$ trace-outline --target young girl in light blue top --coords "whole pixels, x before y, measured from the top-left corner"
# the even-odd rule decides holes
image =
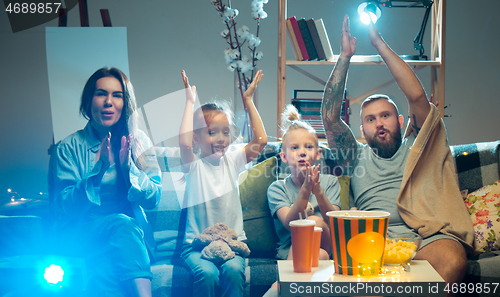
[[[320,260],[328,260],[331,249],[331,242],[329,225],[326,213],[330,211],[340,210],[340,186],[336,176],[324,174],[320,174],[320,165],[314,165],[321,157],[321,150],[315,130],[306,122],[302,120],[296,108],[292,105],[288,105],[282,115],[282,128],[283,132],[282,149],[280,156],[283,162],[288,163],[291,174],[283,180],[277,180],[270,185],[267,191],[269,207],[274,220],[275,229],[279,239],[276,257],[283,260],[292,260],[291,234],[289,222],[306,216],[305,211],[310,203],[314,213],[307,218],[316,221],[316,226],[322,228]],[[265,296],[277,296],[277,282],[275,282]]]

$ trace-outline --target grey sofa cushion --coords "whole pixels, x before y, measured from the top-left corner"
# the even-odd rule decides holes
[[[492,284],[500,282],[500,251],[493,251],[469,257],[468,264],[468,269],[462,283],[482,284],[480,285],[490,284],[490,289],[495,288]],[[480,290],[476,290],[473,294],[469,293],[463,294],[458,294],[458,296],[477,296],[481,297],[486,296],[500,296],[500,286],[496,288],[496,292],[494,295],[491,291],[490,293],[478,292]]]
[[[455,160],[460,187],[461,190],[468,190],[469,193],[475,191],[480,188],[493,182],[500,180],[499,165],[499,159],[500,141],[494,141],[492,142],[486,142],[469,144],[452,146],[450,148]]]
[[[181,205],[184,195],[184,190],[185,186],[182,180],[183,174],[180,167],[180,156],[178,148],[168,148],[160,147],[155,149],[162,174],[162,196],[158,206],[154,209],[145,211],[149,222],[154,232],[154,236],[157,243],[156,252],[157,261],[170,260],[179,256],[184,234],[185,222],[185,210],[182,210]]]

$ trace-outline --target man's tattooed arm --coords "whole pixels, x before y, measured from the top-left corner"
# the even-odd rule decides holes
[[[357,142],[349,126],[342,120],[340,115],[347,74],[350,62],[348,58],[340,56],[325,87],[322,104],[321,113],[329,147],[337,160],[339,166],[355,165],[353,163],[356,158]]]

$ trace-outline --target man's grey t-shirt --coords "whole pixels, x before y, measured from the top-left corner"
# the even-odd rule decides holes
[[[403,225],[405,224],[398,212],[396,201],[399,194],[406,162],[412,146],[415,140],[413,133],[410,136],[402,140],[402,143],[397,152],[390,158],[382,158],[375,154],[371,147],[366,144],[358,145],[358,157],[355,168],[352,169],[351,178],[351,188],[355,205],[359,210],[382,211],[386,211],[390,213],[389,225]]]

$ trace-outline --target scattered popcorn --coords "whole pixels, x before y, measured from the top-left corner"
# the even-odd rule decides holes
[[[386,239],[386,244],[385,248],[384,257],[385,264],[399,264],[404,263],[412,259],[417,249],[417,245],[412,241],[396,240]]]

